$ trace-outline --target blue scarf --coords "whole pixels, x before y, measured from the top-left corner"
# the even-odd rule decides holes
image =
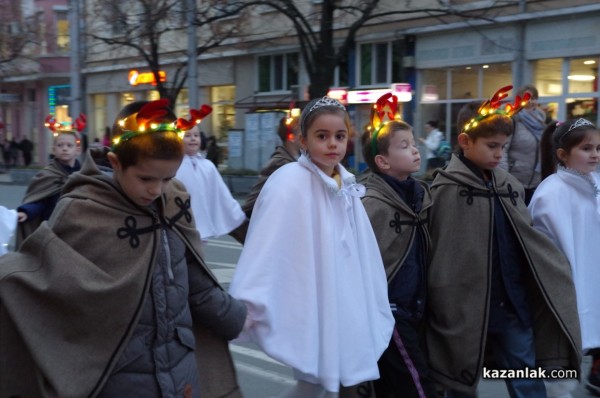
[[[538,108],[534,108],[532,109],[525,109],[523,110],[515,116],[515,121],[523,124],[529,132],[530,131],[539,142],[542,133],[546,126],[545,119],[545,115],[543,111]]]

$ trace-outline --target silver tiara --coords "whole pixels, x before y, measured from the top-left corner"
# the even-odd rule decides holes
[[[321,107],[328,106],[332,106],[340,108],[344,110],[346,110],[346,108],[338,101],[332,98],[325,96],[316,101],[316,103],[309,109],[309,113]]]
[[[573,130],[583,126],[594,126],[591,122],[583,118],[579,118],[570,126],[567,132],[567,133]]]

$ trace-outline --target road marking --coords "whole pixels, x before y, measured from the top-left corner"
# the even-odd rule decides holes
[[[214,240],[208,239],[210,240],[205,241],[206,246],[217,247],[242,250],[243,246],[242,245],[236,242],[231,242],[218,240]]]
[[[234,263],[227,263],[219,262],[209,261],[208,260],[207,265],[212,266],[228,268],[236,268],[236,264]]]
[[[275,372],[264,370],[254,366],[238,362],[235,362],[234,365],[239,372],[245,372],[269,381],[280,384],[289,385],[293,385],[297,383],[292,377],[278,374]]]
[[[235,344],[230,344],[230,350],[238,354],[251,357],[257,359],[279,365],[286,366],[280,362],[270,357],[263,352],[259,350]]]

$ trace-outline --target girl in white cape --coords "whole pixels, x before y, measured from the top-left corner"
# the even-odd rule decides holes
[[[541,138],[542,182],[537,188],[529,205],[534,227],[548,235],[567,257],[571,265],[577,298],[577,304],[580,320],[584,353],[593,357],[592,367],[585,386],[596,395],[600,394],[600,296],[597,291],[600,284],[600,273],[598,269],[600,254],[598,239],[600,235],[600,174],[597,169],[600,162],[600,130],[587,120],[581,118],[560,124],[553,123],[546,128]]]
[[[231,294],[246,303],[250,312],[240,341],[254,341],[271,357],[293,368],[297,384],[284,397],[336,397],[341,386],[353,386],[362,382],[379,378],[377,361],[389,343],[394,322],[387,298],[387,282],[378,246],[367,215],[360,200],[365,190],[340,163],[345,154],[350,127],[349,117],[343,105],[327,96],[308,102],[300,118],[301,141],[303,152],[298,161],[283,166],[271,175],[257,198],[244,247],[230,287]]]
[[[5,206],[0,206],[0,256],[8,252],[8,248],[13,238],[17,223],[17,211],[13,209],[9,209],[4,207]]]
[[[177,172],[176,176],[185,186],[190,195],[192,212],[196,221],[196,227],[203,241],[213,237],[226,235],[243,223],[247,219],[240,205],[232,195],[214,164],[200,154],[201,135],[198,124],[190,130],[186,131],[183,139],[185,155],[180,167]]]

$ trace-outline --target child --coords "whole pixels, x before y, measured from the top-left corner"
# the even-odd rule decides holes
[[[246,220],[246,216],[242,210],[240,205],[233,197],[214,164],[200,155],[200,137],[199,124],[185,132],[183,139],[185,156],[176,176],[184,185],[190,194],[192,211],[197,222],[196,226],[203,240],[228,234]]]
[[[586,387],[594,394],[600,394],[600,299],[596,290],[600,284],[600,273],[597,268],[600,257],[600,247],[597,243],[597,239],[600,234],[600,174],[597,168],[600,161],[600,131],[588,120],[580,118],[560,124],[554,123],[548,125],[541,138],[541,153],[543,180],[534,194],[529,207],[535,228],[547,235],[561,250],[569,260],[571,267],[577,295],[577,304],[581,324],[583,351],[593,357],[591,372],[588,377]]]
[[[376,397],[435,397],[435,387],[429,376],[422,344],[421,331],[426,302],[426,263],[427,251],[430,246],[429,233],[427,229],[427,215],[432,203],[428,186],[423,182],[412,179],[411,174],[420,170],[421,159],[414,138],[411,126],[400,120],[392,120],[384,124],[377,122],[373,123],[373,130],[365,133],[362,140],[364,160],[372,171],[366,181],[366,193],[362,200],[372,225],[382,255],[388,282],[388,298],[395,320],[395,328],[392,339],[379,361],[380,379],[374,381]],[[378,101],[374,113],[378,110],[385,111],[389,96],[385,96]],[[391,114],[396,113],[392,105]]]
[[[108,158],[113,168],[113,175],[103,174],[88,156],[81,172],[70,177],[51,219],[39,227],[24,243],[18,253],[8,253],[0,259],[0,396],[113,397],[240,397],[225,339],[235,338],[243,326],[246,311],[243,304],[231,298],[219,285],[199,254],[200,241],[189,206],[189,195],[174,177],[183,157],[183,145],[166,99],[150,102],[134,102],[123,109],[113,129],[115,140]],[[189,124],[180,118],[177,125]]]
[[[52,117],[47,117],[47,125],[53,132],[54,136],[52,150],[54,157],[51,163],[35,175],[28,187],[21,205],[17,208],[19,225],[17,236],[16,247],[40,225],[42,221],[48,220],[55,207],[68,176],[80,169],[80,164],[78,158],[80,150],[79,134],[77,130],[62,130]],[[78,127],[83,128],[79,123]]]
[[[14,233],[16,228],[17,220],[17,211],[13,209],[9,209],[3,206],[0,206],[0,256],[8,252],[8,248],[13,238]]]
[[[301,140],[304,150],[298,161],[282,166],[270,176],[260,193],[253,211],[246,240],[230,288],[232,295],[244,301],[248,307],[250,321],[243,335],[244,340],[253,340],[270,356],[292,367],[298,383],[285,397],[336,397],[341,385],[350,386],[379,377],[377,361],[389,342],[394,322],[387,300],[385,273],[375,238],[360,198],[364,193],[364,187],[357,185],[354,177],[339,164],[345,153],[350,125],[348,113],[339,102],[326,96],[310,101],[303,110],[300,122]]]
[[[515,103],[499,109],[500,101],[512,87],[508,86],[498,91],[488,102],[466,104],[458,114],[457,123],[460,133],[457,140],[462,153],[453,155],[445,170],[438,170],[431,187],[433,202],[430,218],[430,231],[433,244],[428,271],[428,310],[426,336],[429,364],[433,378],[450,389],[474,396],[482,371],[486,343],[491,347],[498,369],[532,369],[561,367],[578,371],[580,362],[580,335],[574,288],[568,262],[548,238],[533,228],[524,201],[523,187],[514,177],[497,167],[502,157],[504,146],[513,130],[512,115],[519,110],[527,99],[516,98]],[[511,397],[546,397],[543,379],[529,378],[525,379],[505,379]]]

